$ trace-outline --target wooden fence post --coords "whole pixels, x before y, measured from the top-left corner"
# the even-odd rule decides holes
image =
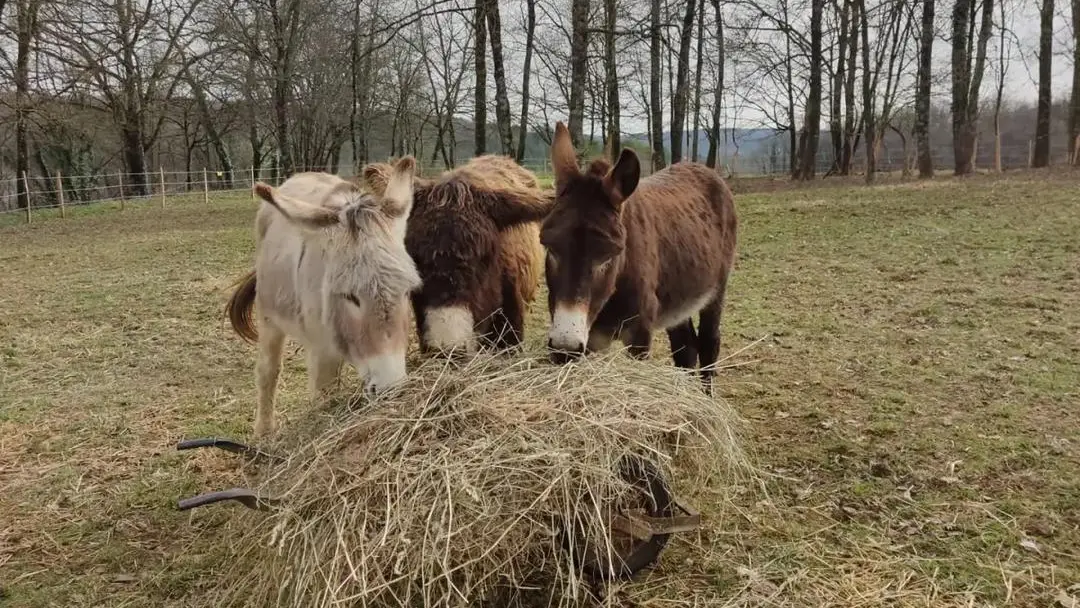
[[[120,202],[120,209],[123,210],[125,209],[125,199],[124,182],[123,180],[124,172],[118,173],[119,180]]]
[[[255,183],[255,177],[254,166],[250,167],[251,187],[251,193],[253,201],[257,201],[257,197],[256,197],[254,189]]]
[[[1034,144],[1033,140],[1029,140],[1028,153],[1028,168],[1031,168],[1033,166],[1034,156]]]
[[[162,166],[159,166],[160,177],[161,191],[161,206],[163,210],[166,205],[166,192],[165,175]]]
[[[209,204],[208,189],[208,176],[206,168],[203,169],[204,187],[204,203]]]
[[[61,219],[66,217],[62,176],[61,172],[59,169],[56,174],[56,185]]]
[[[31,204],[30,187],[27,172],[23,170],[22,175],[23,181],[26,194],[26,209],[25,218],[27,224],[31,223]]]

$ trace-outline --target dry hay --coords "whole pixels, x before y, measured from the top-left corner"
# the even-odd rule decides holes
[[[258,606],[283,605],[301,606],[354,605],[392,606],[505,605],[510,588],[549,605],[573,605],[587,599],[589,586],[564,549],[561,523],[576,515],[590,538],[608,538],[609,522],[595,498],[614,500],[630,487],[616,473],[617,464],[627,452],[646,456],[662,470],[673,493],[708,484],[718,487],[733,483],[747,470],[737,436],[738,417],[722,400],[705,396],[696,377],[659,362],[635,361],[614,352],[558,368],[534,358],[479,355],[463,364],[431,360],[419,367],[399,391],[343,412],[317,414],[303,424],[290,423],[272,450],[290,457],[266,472],[260,492],[284,498],[284,506],[271,514],[242,510],[231,529],[238,554],[226,575],[224,604]],[[720,505],[698,505],[708,519]]]

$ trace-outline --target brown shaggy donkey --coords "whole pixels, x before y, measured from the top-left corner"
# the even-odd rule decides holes
[[[413,210],[407,228],[406,245],[419,270],[424,286],[411,295],[422,352],[474,352],[481,343],[501,350],[519,345],[524,337],[524,319],[538,288],[542,259],[538,223],[551,208],[551,196],[540,189],[534,175],[506,156],[484,155],[432,179],[416,179]],[[389,164],[374,163],[364,166],[363,177],[374,193],[382,191]]]
[[[406,156],[389,169],[386,188],[377,196],[362,192],[356,185],[328,173],[295,173],[277,189],[260,182],[253,189],[264,202],[256,214],[256,268],[244,277],[228,303],[227,310],[233,329],[244,339],[258,342],[259,353],[256,368],[258,396],[254,427],[257,436],[274,431],[274,398],[285,336],[292,336],[306,348],[311,398],[316,399],[336,380],[342,361],[347,361],[365,378],[368,391],[380,391],[397,383],[406,376],[405,358],[408,341],[408,294],[420,285],[419,274],[404,245],[405,226],[410,214],[415,160]],[[256,334],[251,311],[257,303],[261,330]]]
[[[548,252],[545,265],[552,322],[548,344],[555,362],[565,362],[588,351],[604,350],[614,339],[620,339],[635,357],[648,357],[653,331],[667,330],[675,365],[694,370],[700,361],[703,385],[709,393],[720,344],[720,324],[726,286],[734,262],[737,224],[732,192],[715,171],[699,163],[681,162],[640,180],[640,163],[633,150],[624,149],[614,167],[605,160],[594,160],[585,172],[580,172],[567,128],[558,122],[551,149],[557,192],[555,207],[542,225],[541,240]],[[691,316],[700,312],[699,324],[696,333]]]

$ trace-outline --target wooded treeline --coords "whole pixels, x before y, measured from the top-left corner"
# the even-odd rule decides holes
[[[970,173],[988,148],[995,168],[1015,163],[1015,146],[1028,147],[1033,166],[1074,160],[1080,125],[1080,0],[1069,5],[1051,0],[682,0],[314,0],[0,0],[0,179],[25,175],[43,182],[58,173],[91,182],[100,174],[124,172],[131,195],[149,193],[146,175],[157,170],[212,170],[226,186],[239,179],[238,168],[269,169],[277,179],[302,169],[345,171],[364,161],[411,153],[430,166],[451,166],[472,155],[499,151],[524,162],[545,157],[554,122],[564,119],[581,153],[617,153],[621,146],[634,145],[653,170],[689,158],[732,170],[736,153],[751,167],[755,156],[783,157],[794,179],[862,171],[871,182],[884,150],[924,178],[947,166],[956,174]],[[1039,97],[1034,112],[1004,95],[1009,68],[1019,56],[1030,62]],[[1072,62],[1072,94],[1053,100],[1053,54]],[[1038,40],[1017,35],[1018,17],[1028,7],[1038,12]],[[24,180],[15,180],[19,206],[29,204]],[[781,136],[782,146],[760,131]]]

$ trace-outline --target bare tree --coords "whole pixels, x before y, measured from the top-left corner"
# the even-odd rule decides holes
[[[833,0],[833,6],[839,17],[837,35],[836,67],[833,71],[830,88],[830,132],[834,161],[830,172],[843,173],[842,161],[844,156],[845,140],[843,128],[843,109],[842,104],[845,82],[845,74],[847,70],[855,70],[854,66],[846,63],[848,48],[854,27],[850,24],[851,0],[843,0],[842,7],[837,0]]]
[[[660,0],[652,0],[650,14],[650,104],[650,112],[652,155],[652,171],[657,171],[665,167],[663,136],[663,115],[661,101],[661,6]]]
[[[513,145],[510,109],[506,83],[503,55],[501,25],[498,0],[485,0],[486,4],[484,11],[487,19],[488,33],[490,40],[496,90],[496,114],[497,128],[499,132],[502,154],[510,155],[514,153]]]
[[[1038,96],[1036,126],[1032,166],[1039,168],[1048,166],[1050,161],[1051,86],[1052,70],[1052,53],[1054,4],[1053,0],[1042,0],[1040,11],[1039,68]]]
[[[569,107],[568,128],[575,147],[580,151],[583,146],[583,134],[585,81],[587,77],[588,59],[587,52],[588,46],[589,0],[572,0],[571,11],[571,22],[572,26],[570,52],[571,79],[568,103]]]
[[[1008,45],[1006,22],[1005,0],[999,0],[1000,15],[998,49],[999,53],[998,62],[998,79],[996,88],[993,118],[994,136],[994,170],[1001,173],[1003,169],[1002,161],[1001,138],[1001,113],[1006,76],[1008,69],[1008,63],[1006,57]]]
[[[873,143],[875,135],[874,96],[873,78],[875,73],[871,71],[869,39],[869,25],[865,0],[856,0],[854,7],[856,12],[862,41],[862,63],[864,144],[866,158],[865,179],[868,184],[873,181],[876,168],[875,147]]]
[[[972,173],[979,112],[979,93],[985,68],[988,41],[992,31],[993,0],[982,0],[981,25],[978,31],[978,38],[973,58],[971,41],[975,30],[974,22],[977,0],[956,0],[952,14],[952,49],[951,60],[952,82],[952,101],[951,105],[954,159],[954,174],[965,175]]]
[[[710,128],[709,147],[706,160],[706,165],[713,168],[717,168],[720,139],[720,116],[722,106],[726,58],[725,51],[724,26],[723,17],[720,6],[720,0],[712,0],[716,21],[716,37],[718,53],[717,62],[717,73],[714,88],[714,96]]]
[[[915,102],[915,121],[914,132],[917,149],[919,178],[932,178],[934,174],[933,159],[930,144],[929,132],[932,58],[932,51],[934,36],[934,0],[922,0],[922,16],[920,28],[917,79]]]
[[[462,85],[471,60],[473,27],[467,23],[461,28],[462,21],[451,17],[443,19],[429,30],[422,21],[418,23],[418,43],[423,57],[429,85],[436,132],[431,161],[435,162],[440,156],[445,167],[450,168],[456,165],[455,117],[464,93]],[[431,52],[429,44],[433,37],[436,51]]]
[[[802,142],[800,164],[797,177],[803,180],[811,180],[815,175],[818,144],[820,131],[822,84],[822,27],[824,0],[812,0],[810,81],[805,113],[805,138]]]
[[[526,26],[526,45],[522,79],[522,102],[518,134],[519,138],[516,159],[518,163],[522,163],[525,155],[527,136],[527,117],[529,112],[530,90],[530,79],[536,22],[536,0],[526,0],[527,11]]]
[[[16,22],[16,57],[14,73],[15,95],[16,163],[16,179],[17,205],[21,208],[27,208],[31,205],[25,177],[29,171],[29,148],[28,133],[29,113],[31,109],[30,96],[30,72],[29,67],[32,48],[39,31],[38,15],[42,0],[15,0]]]
[[[704,22],[705,8],[702,0],[702,5],[698,8],[697,17],[697,44],[696,48],[693,113],[693,124],[692,131],[693,135],[691,156],[694,163],[699,160],[699,137],[701,113],[701,103],[702,81],[704,59],[703,55],[704,35]]]
[[[604,0],[605,21],[604,38],[606,106],[607,118],[607,139],[605,143],[605,148],[612,160],[617,159],[621,149],[620,132],[620,99],[615,47],[617,20],[617,5],[616,0]]]
[[[367,163],[369,159],[368,132],[360,127],[368,122],[371,103],[370,87],[374,68],[374,54],[376,18],[379,8],[379,0],[374,1],[365,37],[360,37],[362,0],[354,0],[353,13],[353,29],[350,47],[351,54],[350,67],[351,90],[350,131],[354,165]],[[361,42],[364,46],[361,51]]]
[[[194,40],[207,40],[214,35],[207,31],[197,32],[193,23],[203,2],[174,0],[161,3],[137,3],[133,0],[87,0],[73,4],[58,2],[50,6],[47,52],[64,62],[72,72],[71,78],[86,74],[97,90],[97,96],[117,123],[126,171],[130,174],[131,187],[136,194],[149,194],[147,155],[160,133],[166,114],[159,112],[154,116],[158,101],[171,98],[188,66],[213,50],[213,46],[201,53],[191,53],[182,58],[181,50],[191,47]]]
[[[687,0],[681,26],[676,78],[670,128],[671,152],[671,163],[682,162],[684,128],[688,102],[689,56],[692,39],[696,4],[695,0]]]
[[[1073,78],[1070,102],[1068,125],[1069,138],[1068,145],[1072,165],[1080,164],[1080,155],[1078,151],[1080,147],[1080,2],[1073,0],[1071,7],[1073,42]]]
[[[474,60],[475,64],[474,111],[474,155],[479,156],[486,153],[487,97],[486,44],[486,0],[476,0],[474,20]]]

